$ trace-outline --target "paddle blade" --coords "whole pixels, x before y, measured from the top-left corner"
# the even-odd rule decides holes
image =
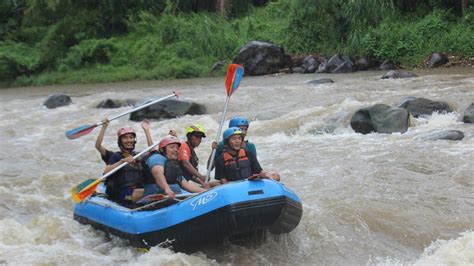
[[[97,125],[84,125],[66,132],[66,135],[68,139],[75,139],[87,134],[91,132]]]
[[[226,79],[225,84],[227,95],[229,97],[235,92],[240,84],[241,79],[244,73],[244,69],[241,65],[235,64],[230,64],[227,71]]]
[[[165,194],[153,194],[146,196],[141,199],[138,201],[136,202],[139,204],[147,204],[151,202],[158,201],[162,200],[166,198],[167,200],[168,196]]]
[[[71,196],[73,200],[77,203],[81,202],[88,197],[93,193],[94,193],[101,180],[102,179],[89,179],[76,186],[71,189]]]

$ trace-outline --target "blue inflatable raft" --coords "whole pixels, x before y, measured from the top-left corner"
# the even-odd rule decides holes
[[[123,207],[109,200],[102,194],[98,193],[82,203],[75,204],[74,213],[74,219],[80,222],[129,240],[132,245],[140,247],[148,247],[161,244],[176,250],[189,250],[228,239],[236,239],[256,233],[267,231],[278,234],[290,232],[298,225],[302,216],[302,204],[297,195],[288,189],[283,184],[267,179],[235,182],[220,186],[199,194],[190,196],[176,203],[168,200],[154,203],[133,209]]]

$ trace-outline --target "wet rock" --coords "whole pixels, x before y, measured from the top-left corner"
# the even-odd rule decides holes
[[[203,106],[194,102],[182,101],[172,99],[168,99],[157,103],[138,111],[131,114],[130,120],[135,121],[141,121],[146,118],[147,119],[167,119],[174,118],[185,115],[200,115],[206,113],[206,108]],[[145,104],[150,101],[138,103],[138,106]]]
[[[381,70],[390,70],[395,69],[395,67],[394,63],[390,60],[386,60],[384,61],[383,61],[381,65],[380,65],[378,69]]]
[[[338,55],[340,54],[335,54],[327,61],[326,66],[327,72],[331,72],[337,68],[338,66],[342,65],[345,61],[343,57],[344,56]]]
[[[323,60],[325,61],[322,61],[318,67],[318,70],[315,72],[320,73],[325,73],[329,72],[327,68],[327,60]]]
[[[465,123],[474,123],[474,103],[471,103],[466,109],[464,112],[462,120]]]
[[[370,58],[364,58],[366,57],[358,59],[355,63],[354,66],[357,71],[364,71],[375,67],[375,61]]]
[[[325,60],[320,64],[318,68],[317,73],[331,73],[335,74],[342,73],[349,73],[354,71],[353,63],[350,58],[346,57],[343,56],[339,54],[334,54],[329,60]]]
[[[237,57],[232,62],[244,66],[245,74],[252,76],[269,74],[278,73],[279,69],[287,67],[291,67],[292,62],[290,57],[284,54],[284,50],[282,47],[269,43],[257,41],[251,41],[241,48]]]
[[[426,65],[428,68],[432,68],[441,66],[447,64],[449,61],[448,57],[446,54],[440,53],[432,53],[428,58],[426,61]]]
[[[327,78],[321,78],[323,79],[312,80],[307,82],[307,84],[315,85],[320,84],[330,83],[334,83],[335,82],[331,79]]]
[[[129,106],[134,106],[137,102],[137,100],[128,99],[124,100],[120,99],[107,99],[105,100],[104,100],[97,105],[96,108],[104,108],[108,109],[115,108],[119,108]]]
[[[216,71],[220,69],[225,65],[226,61],[227,60],[222,60],[220,61],[219,61],[213,64],[212,69],[211,67],[211,72]]]
[[[44,105],[49,109],[53,109],[59,107],[66,106],[72,103],[70,96],[63,94],[53,94],[48,97],[48,99],[42,104]]]
[[[351,121],[350,123],[353,130],[357,133],[368,134],[372,132],[375,132],[375,128],[374,126],[368,109],[360,109],[352,116]]]
[[[366,134],[373,132],[384,133],[390,133],[399,132],[403,133],[407,131],[409,124],[409,115],[408,111],[402,108],[397,108],[391,107],[387,105],[381,104],[377,104],[371,107],[361,109],[356,112],[351,119],[351,126],[355,132],[359,133]]]
[[[303,70],[304,68],[304,73],[314,73],[318,68],[319,64],[316,59],[313,55],[310,55],[303,59],[302,66]]]
[[[391,79],[406,78],[417,77],[417,75],[413,73],[407,71],[397,70],[391,70],[381,77],[381,79]]]
[[[464,137],[464,133],[458,130],[443,130],[445,131],[441,131],[429,134],[424,136],[423,138],[427,140],[449,140],[458,141],[463,139]]]
[[[434,112],[445,113],[452,112],[452,108],[445,102],[437,101],[433,101],[428,99],[422,98],[408,98],[401,103],[398,107],[407,109],[414,117],[418,117],[421,115],[430,115]]]
[[[292,69],[291,67],[291,71],[292,73],[296,73],[305,74],[306,72],[306,70],[302,67],[293,67]]]
[[[338,66],[331,72],[334,74],[347,73],[351,73],[355,70],[354,69],[352,62],[348,61],[346,61],[344,62]]]

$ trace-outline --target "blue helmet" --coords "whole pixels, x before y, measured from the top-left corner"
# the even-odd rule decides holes
[[[227,129],[226,129],[223,134],[224,141],[227,141],[229,137],[233,136],[231,135],[235,135],[237,134],[242,135],[242,132],[240,128],[236,127],[231,127]]]
[[[249,123],[248,120],[242,117],[233,117],[229,122],[229,128],[233,127],[237,127],[242,126],[249,127]]]

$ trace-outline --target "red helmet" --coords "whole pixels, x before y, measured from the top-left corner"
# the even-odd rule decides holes
[[[178,138],[175,137],[170,135],[166,135],[159,143],[159,148],[160,150],[164,149],[167,145],[172,144],[178,144],[179,147],[181,144]]]
[[[133,136],[136,136],[136,132],[135,131],[132,127],[128,126],[127,126],[120,128],[117,132],[118,139],[120,139],[120,137],[126,134],[130,134],[131,133],[135,135]]]

